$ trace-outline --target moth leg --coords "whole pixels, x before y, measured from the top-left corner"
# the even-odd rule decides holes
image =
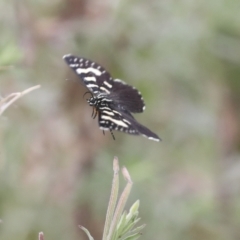
[[[113,138],[114,141],[115,139],[115,137],[111,129],[110,130],[111,134]],[[103,129],[103,135],[105,135],[105,131]]]
[[[94,120],[96,117],[98,112],[97,111],[96,109],[94,116],[93,117]]]
[[[109,129],[112,136],[113,140],[115,140],[115,137],[111,129]]]
[[[93,108],[91,117],[95,116],[94,115],[94,106]]]

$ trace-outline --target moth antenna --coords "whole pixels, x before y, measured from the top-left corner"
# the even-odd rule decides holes
[[[89,91],[88,91],[84,93],[83,98],[83,100],[86,94],[90,94],[92,98],[93,96],[93,94]]]

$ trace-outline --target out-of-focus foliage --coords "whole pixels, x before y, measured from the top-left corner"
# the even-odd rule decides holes
[[[0,95],[4,97],[13,92],[18,92],[40,83],[42,88],[19,100],[0,117],[0,220],[0,239],[37,240],[38,231],[43,231],[46,239],[86,239],[77,226],[82,224],[90,231],[95,239],[101,239],[109,192],[111,175],[111,161],[116,154],[119,158],[121,165],[126,165],[131,173],[134,184],[131,199],[141,199],[141,215],[147,226],[141,239],[180,239],[211,240],[240,239],[240,186],[240,42],[240,4],[238,0],[186,1],[127,1],[85,0],[25,1],[1,0],[0,5]],[[136,87],[142,92],[147,108],[143,114],[136,115],[137,120],[154,130],[164,140],[159,144],[140,137],[136,137],[116,132],[114,142],[109,133],[104,136],[91,116],[91,109],[82,97],[86,90],[62,60],[62,55],[71,53],[92,59],[102,64],[115,76]]]

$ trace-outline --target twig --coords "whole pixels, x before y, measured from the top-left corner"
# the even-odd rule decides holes
[[[13,93],[4,98],[0,100],[0,115],[14,102],[21,97],[32,91],[37,89],[41,87],[42,86],[39,85],[32,87],[25,90],[21,92]]]

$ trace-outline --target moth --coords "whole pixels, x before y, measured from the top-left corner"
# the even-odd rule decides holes
[[[68,66],[78,75],[88,90],[91,96],[87,101],[89,105],[93,107],[92,117],[95,118],[98,116],[98,121],[100,129],[104,131],[110,131],[114,140],[113,130],[120,131],[133,135],[141,135],[151,140],[158,141],[161,139],[149,129],[141,124],[133,117],[132,113],[140,113],[144,111],[145,105],[141,93],[135,88],[127,84],[123,81],[119,79],[114,79],[107,70],[97,63],[88,59],[68,54],[63,57]]]

